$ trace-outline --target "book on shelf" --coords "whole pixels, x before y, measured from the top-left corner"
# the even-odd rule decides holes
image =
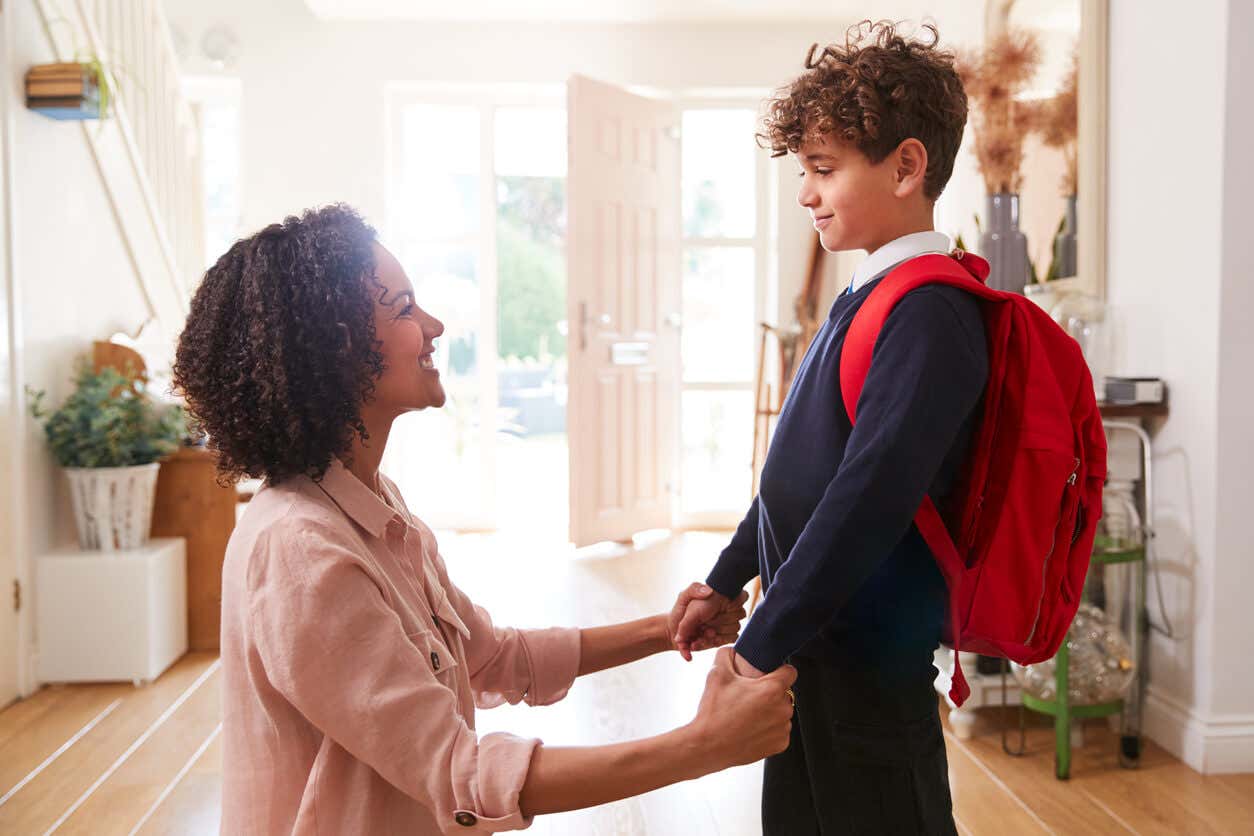
[[[27,97],[26,106],[31,109],[41,110],[49,108],[68,107],[75,107],[79,105],[85,105],[98,106],[99,102],[95,97],[68,96],[64,97],[43,97],[35,98]]]
[[[76,120],[100,118],[100,98],[98,88],[90,87],[83,95],[64,96],[26,97],[26,108],[43,115],[57,120]]]
[[[28,98],[60,97],[69,96],[81,96],[94,85],[88,83],[85,78],[50,81],[36,80],[26,82],[26,94]]]
[[[1160,404],[1164,402],[1166,394],[1164,383],[1160,378],[1150,377],[1123,377],[1107,376],[1104,380],[1104,393],[1106,402],[1117,405],[1152,404]]]
[[[54,63],[35,65],[29,68],[27,76],[42,77],[81,74],[85,72],[85,65],[78,62],[59,62]]]
[[[46,100],[27,105],[32,111],[56,120],[71,121],[91,120],[100,118],[100,106],[98,102],[76,99],[72,105],[48,105]]]

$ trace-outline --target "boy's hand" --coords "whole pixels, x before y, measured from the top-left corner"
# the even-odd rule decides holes
[[[693,652],[720,646],[734,641],[738,635],[740,623],[746,615],[744,607],[748,597],[747,592],[743,592],[733,601],[704,584],[694,583],[681,592],[668,617],[668,626],[673,647],[680,652],[685,660],[691,661]]]
[[[740,676],[750,678],[760,678],[766,675],[764,672],[756,668],[737,652],[732,659],[732,666],[735,673]]]

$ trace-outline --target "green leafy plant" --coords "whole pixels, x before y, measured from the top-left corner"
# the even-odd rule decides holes
[[[44,392],[27,389],[32,416],[43,423],[46,437],[54,457],[60,466],[72,468],[122,467],[149,464],[175,451],[188,434],[186,414],[180,406],[157,404],[144,392],[143,383],[131,381],[115,369],[105,368],[96,373],[87,362],[81,362],[75,375],[75,390],[58,409],[49,413],[43,408]]]
[[[1059,275],[1061,269],[1057,257],[1059,240],[1063,234],[1066,226],[1066,219],[1065,214],[1060,220],[1056,228],[1051,244],[1051,258],[1047,273],[1045,280],[1050,281],[1061,277]]]
[[[118,82],[118,71],[124,69],[116,62],[110,61],[106,64],[107,59],[82,45],[79,38],[79,31],[68,17],[60,13],[55,4],[53,6],[59,13],[48,21],[49,28],[59,25],[67,27],[73,46],[73,61],[83,65],[96,82],[99,93],[99,119],[104,120],[109,117],[111,104],[117,98]]]

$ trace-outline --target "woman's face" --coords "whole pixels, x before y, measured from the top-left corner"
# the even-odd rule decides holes
[[[376,382],[373,405],[394,414],[444,405],[446,397],[433,357],[434,342],[444,331],[443,324],[416,305],[413,287],[396,258],[384,246],[374,243],[378,284],[375,288],[375,329],[384,363],[384,371]]]

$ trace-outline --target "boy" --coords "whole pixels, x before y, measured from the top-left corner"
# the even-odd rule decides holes
[[[967,118],[967,100],[949,53],[938,50],[936,28],[927,25],[931,43],[902,38],[890,24],[865,22],[851,31],[845,45],[810,51],[805,72],[771,102],[762,137],[777,156],[792,152],[801,166],[798,202],[810,212],[826,251],[869,251],[807,351],[778,421],[756,499],[708,577],[705,596],[675,610],[676,640],[699,649],[703,630],[755,574],[767,592],[736,645],[736,670],[757,677],[788,661],[798,669],[791,747],[765,762],[762,806],[765,836],[955,833],[932,661],[945,612],[947,587],[912,519],[926,493],[942,504],[959,474],[988,374],[984,327],[976,298],[951,287],[927,286],[905,296],[884,324],[852,427],[840,392],[839,369],[843,341],[854,315],[884,275],[913,256],[950,250],[947,237],[933,230],[933,205],[950,177]]]

